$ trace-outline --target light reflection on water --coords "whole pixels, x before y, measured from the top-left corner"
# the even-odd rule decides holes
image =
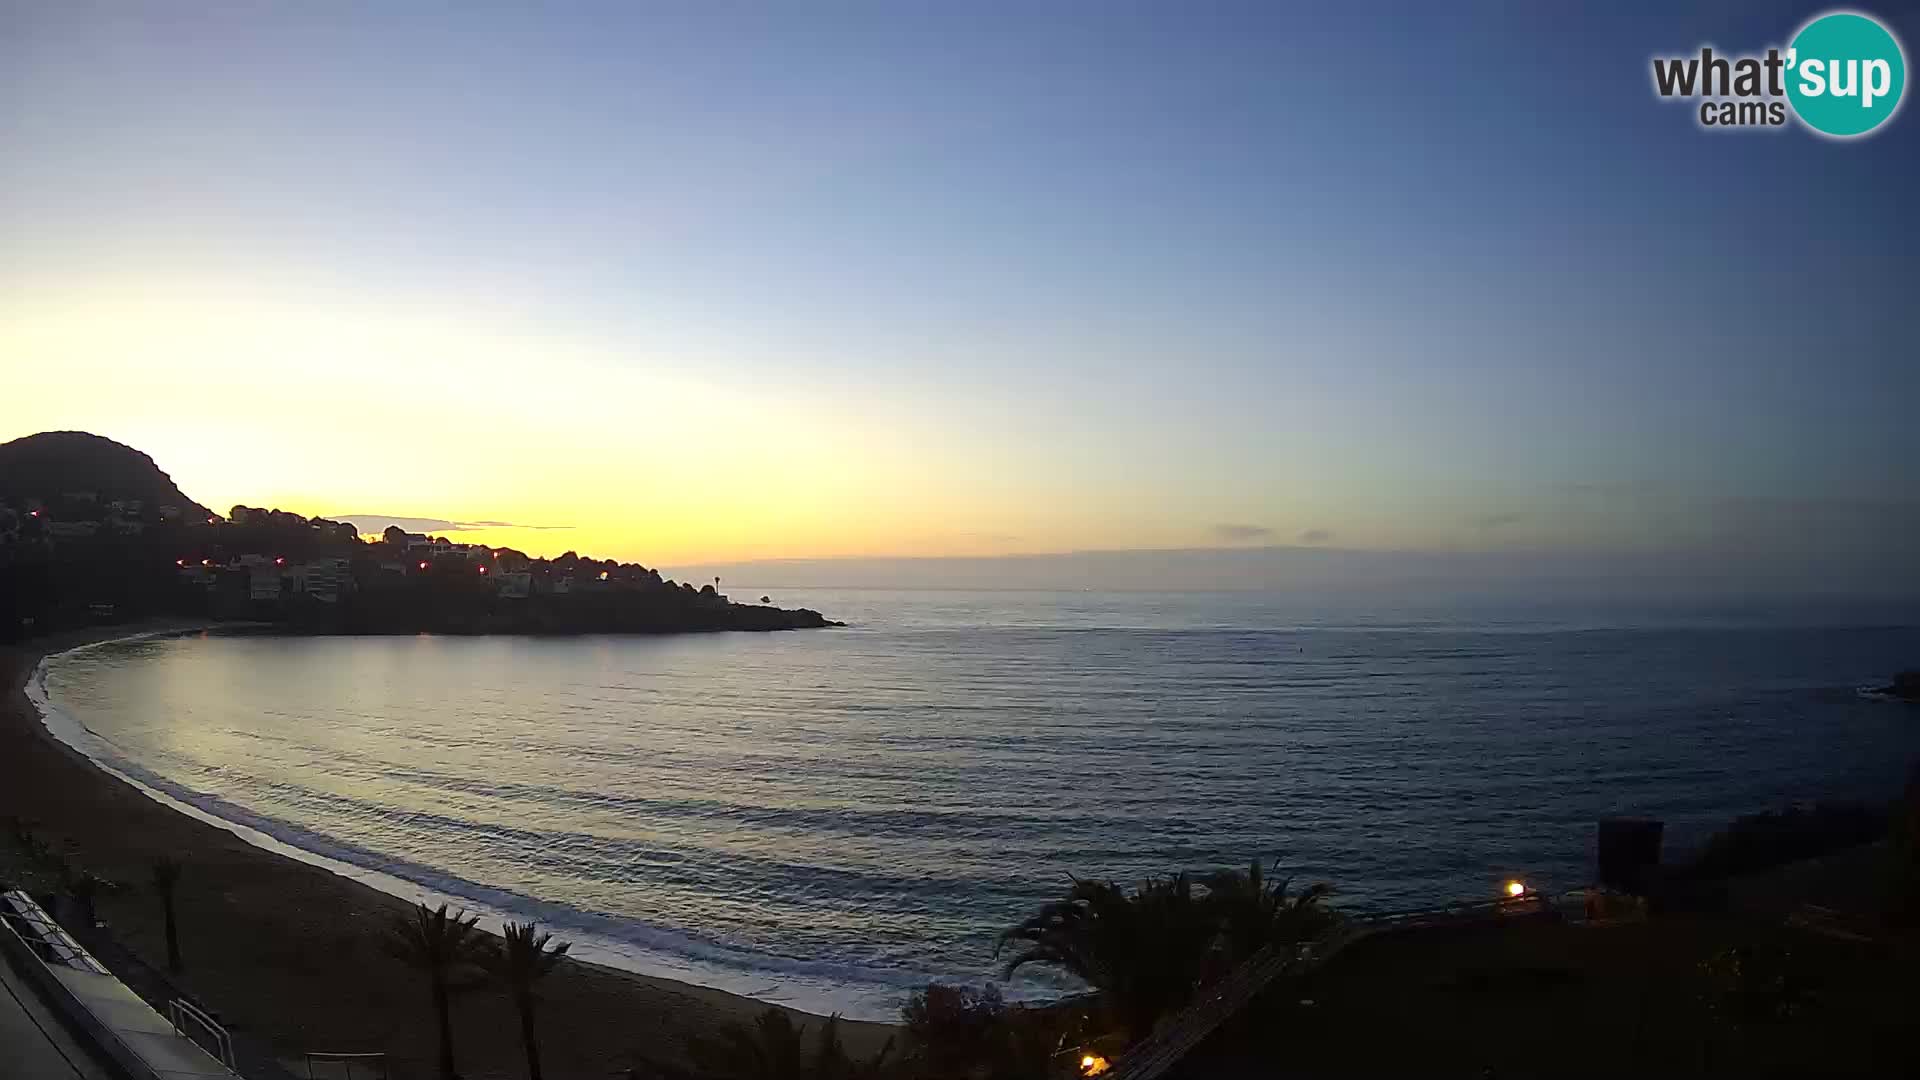
[[[1575,618],[1312,614],[1264,596],[862,592],[781,596],[857,623],[846,630],[644,638],[202,638],[149,640],[76,653],[51,667],[51,696],[145,771],[356,850],[347,855],[456,894],[472,884],[509,892],[564,929],[642,943],[683,977],[707,969],[762,975],[796,1002],[875,1015],[900,988],[933,975],[982,977],[991,970],[993,934],[1079,873],[1129,878],[1282,854],[1297,875],[1334,880],[1348,905],[1386,907],[1486,894],[1513,873],[1547,885],[1583,881],[1591,822],[1616,811],[1665,816],[1683,838],[1707,824],[1799,796],[1889,791],[1920,739],[1910,716],[1851,692],[1920,656],[1920,629],[1821,630],[1690,625],[1597,630]]]

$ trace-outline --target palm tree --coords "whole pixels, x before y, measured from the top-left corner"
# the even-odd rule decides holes
[[[162,856],[154,861],[152,868],[152,886],[161,899],[163,908],[168,971],[178,975],[184,968],[178,944],[175,901],[175,890],[182,868],[178,861],[169,856]]]
[[[86,929],[90,931],[98,924],[96,903],[99,892],[110,883],[90,871],[73,872],[68,870],[67,891],[79,907],[81,919]]]
[[[752,1025],[734,1024],[723,1030],[721,1040],[694,1039],[687,1048],[696,1065],[705,1073],[737,1080],[872,1080],[882,1074],[893,1045],[891,1038],[871,1059],[855,1060],[848,1055],[838,1035],[839,1015],[829,1016],[814,1044],[812,1054],[807,1053],[804,1026],[794,1024],[790,1014],[772,1006],[759,1015]]]
[[[1339,915],[1323,903],[1333,890],[1324,882],[1290,893],[1291,878],[1283,878],[1269,885],[1257,860],[1246,871],[1221,870],[1203,879],[1207,890],[1206,902],[1214,909],[1220,930],[1219,946],[1227,969],[1244,961],[1269,944],[1292,945],[1314,940],[1332,928],[1339,920]]]
[[[1036,914],[1003,933],[999,947],[1018,941],[1022,947],[1003,967],[1006,978],[1027,964],[1042,964],[1073,975],[1092,987],[1127,1042],[1146,1037],[1160,1018],[1187,1004],[1206,971],[1208,955],[1216,935],[1215,923],[1205,904],[1194,896],[1188,876],[1180,874],[1168,879],[1151,879],[1130,895],[1112,882],[1075,880],[1064,899],[1047,903]]]
[[[505,924],[501,945],[486,954],[481,963],[509,990],[519,1014],[530,1080],[542,1080],[534,1018],[535,983],[553,970],[570,948],[570,943],[551,944],[552,934],[538,931],[536,923],[509,923]]]
[[[788,1013],[776,1008],[768,1008],[749,1025],[733,1024],[724,1029],[718,1041],[697,1039],[689,1045],[690,1056],[703,1071],[737,1080],[804,1080],[806,1061],[803,1038],[804,1028],[795,1025]]]
[[[475,928],[478,916],[468,916],[463,909],[449,916],[445,903],[434,911],[419,903],[408,913],[396,917],[383,944],[390,954],[429,975],[438,1029],[439,1074],[442,1080],[456,1080],[450,1021],[450,995],[476,984],[470,974],[487,950],[486,938]]]

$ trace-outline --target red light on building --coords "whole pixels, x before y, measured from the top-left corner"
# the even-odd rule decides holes
[[[486,566],[482,566],[478,568],[479,574],[484,575],[488,572],[488,568]]]
[[[284,565],[286,561],[284,557],[276,557],[275,561],[275,565],[279,566]]]
[[[421,570],[425,570],[428,569],[429,563],[423,561],[418,564],[418,568]]]

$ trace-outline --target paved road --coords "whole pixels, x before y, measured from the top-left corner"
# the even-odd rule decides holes
[[[77,1042],[41,1002],[31,986],[19,978],[4,956],[0,958],[0,1013],[0,1080],[113,1080],[113,1074],[97,1062],[92,1054]]]

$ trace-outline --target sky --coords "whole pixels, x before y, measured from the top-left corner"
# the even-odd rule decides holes
[[[1918,120],[1909,108],[1872,138],[1841,143],[1802,131],[1708,132],[1650,90],[1650,56],[1777,46],[1822,5],[940,4],[47,4],[0,0],[0,440],[46,429],[89,429],[148,451],[194,499],[352,518],[413,517],[460,524],[468,539],[671,566],[862,557],[903,560],[1093,551],[1315,548],[1642,563],[1665,556],[1751,565],[1758,578],[1909,575],[1920,514]],[[1911,43],[1920,18],[1871,8]]]

